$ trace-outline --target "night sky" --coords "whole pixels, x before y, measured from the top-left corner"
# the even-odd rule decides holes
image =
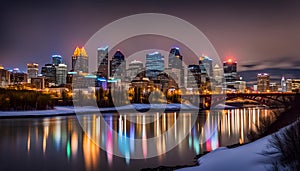
[[[32,62],[39,63],[40,67],[45,64],[50,62],[50,58],[52,54],[59,54],[63,56],[64,62],[70,66],[71,62],[71,56],[76,46],[82,46],[94,33],[107,24],[125,16],[141,13],[162,13],[172,15],[184,19],[197,27],[204,33],[214,46],[222,59],[226,59],[230,56],[234,58],[238,61],[240,71],[249,70],[258,70],[264,68],[279,68],[300,69],[300,3],[296,1],[272,0],[244,2],[236,1],[225,1],[199,2],[187,0],[182,1],[150,0],[129,1],[125,0],[121,1],[108,0],[104,1],[100,0],[91,1],[87,0],[77,1],[57,0],[39,1],[25,0],[27,1],[1,0],[0,14],[1,28],[0,37],[1,55],[0,64],[7,68],[11,68],[18,67],[22,70],[26,71],[26,64]],[[126,55],[131,47],[122,46],[122,52]],[[189,53],[182,52],[183,57],[188,58]]]

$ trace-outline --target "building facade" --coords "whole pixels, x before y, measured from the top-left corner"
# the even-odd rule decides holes
[[[55,86],[56,82],[56,69],[55,65],[51,64],[45,64],[45,66],[43,66],[41,72],[42,76],[44,76],[45,80],[45,87],[48,87]]]
[[[38,75],[39,65],[35,63],[29,63],[31,64],[27,64],[27,69],[28,77],[29,79],[34,78],[36,78]]]
[[[183,65],[184,67],[183,62],[183,57],[180,53],[180,49],[178,47],[175,47],[171,48],[171,49],[169,53],[168,64],[168,68],[172,69],[176,69],[180,71],[179,74],[181,74],[177,77],[179,78],[178,80],[178,84],[180,87],[184,86],[184,70]]]
[[[224,76],[226,82],[234,82],[238,80],[237,77],[237,62],[232,60],[233,59],[229,59],[229,60],[223,62]]]
[[[119,50],[117,50],[112,58],[112,60],[110,60],[110,77],[119,78],[124,79],[126,75],[125,70],[126,72],[126,63],[124,54]]]
[[[62,63],[62,56],[60,55],[52,55],[52,64],[57,66]]]
[[[63,64],[58,64],[60,65],[56,66],[56,84],[57,86],[66,85],[67,82],[66,82],[68,70],[67,72],[67,65]]]
[[[5,67],[0,66],[0,87],[5,87],[9,85],[10,83],[10,72],[7,70],[3,68]]]
[[[109,72],[108,65],[108,46],[106,46],[104,47],[98,48],[97,53],[97,61],[98,73],[100,77],[104,77],[104,78],[108,79],[108,70]]]
[[[270,91],[270,78],[269,74],[265,73],[259,73],[257,76],[257,91],[260,92],[265,92]]]
[[[145,72],[141,72],[144,70],[144,66],[142,62],[141,61],[133,60],[135,61],[131,61],[128,66],[128,69],[126,71],[126,75],[129,80],[131,80],[136,77],[141,76],[145,77],[143,76],[145,75],[140,75]]]
[[[159,73],[164,72],[164,56],[160,55],[162,54],[158,52],[154,52],[152,53],[146,54],[146,67],[145,65],[146,73],[146,77],[148,77],[150,79],[156,78]]]
[[[212,78],[213,76],[213,70],[212,63],[212,59],[206,56],[201,56],[199,59],[199,65],[203,67],[205,69],[208,76],[208,77]]]
[[[88,56],[83,46],[82,48],[76,47],[76,48],[72,56],[72,71],[80,72],[84,73],[88,73]]]

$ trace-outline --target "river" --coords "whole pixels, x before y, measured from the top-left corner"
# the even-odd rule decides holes
[[[170,113],[106,113],[102,115],[98,114],[83,114],[75,116],[67,116],[36,118],[28,118],[0,119],[0,170],[139,170],[143,168],[153,168],[161,166],[190,165],[194,163],[194,157],[199,154],[205,151],[210,151],[222,146],[248,142],[247,136],[250,129],[260,124],[260,118],[271,116],[274,110],[262,108],[244,108],[240,109],[235,109],[215,111],[202,111],[196,114],[185,112],[178,113],[174,112]]]

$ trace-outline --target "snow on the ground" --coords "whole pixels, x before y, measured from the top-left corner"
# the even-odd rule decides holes
[[[40,116],[57,115],[61,115],[79,113],[89,113],[96,112],[94,113],[103,112],[117,111],[130,110],[134,111],[136,110],[140,111],[145,110],[160,110],[162,109],[170,111],[185,110],[198,110],[198,108],[197,107],[190,104],[131,104],[129,105],[115,107],[99,108],[95,106],[87,106],[81,107],[77,106],[73,107],[69,106],[57,106],[52,110],[45,110],[23,111],[0,111],[0,117],[8,117],[29,116]]]
[[[198,159],[199,166],[192,167],[180,169],[178,170],[182,171],[269,171],[272,166],[272,161],[270,157],[262,155],[264,151],[269,151],[269,139],[272,138],[272,134],[268,136],[248,144],[235,148],[230,149],[225,147],[221,147],[205,155]]]

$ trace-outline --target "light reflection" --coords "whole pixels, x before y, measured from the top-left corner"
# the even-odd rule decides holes
[[[29,154],[30,150],[31,141],[30,132],[30,126],[28,130],[27,143],[27,151]]]
[[[72,156],[74,159],[77,155],[78,145],[78,136],[76,131],[74,131],[71,136],[71,148]]]
[[[189,133],[186,138],[179,146],[182,153],[185,153],[188,149],[197,154],[207,151],[213,150],[219,147],[236,143],[244,143],[248,141],[247,136],[251,127],[253,128],[254,124],[260,124],[260,118],[269,116],[270,112],[269,110],[255,108],[236,109],[214,112],[206,111],[199,114],[195,125],[192,125],[192,113],[163,113],[143,114],[139,113],[135,114],[124,114],[120,115],[112,114],[106,115],[102,121],[102,116],[92,115],[87,115],[78,118],[87,130],[87,134],[80,133],[79,128],[75,126],[70,118],[66,119],[58,117],[43,120],[43,128],[37,125],[29,127],[24,142],[26,152],[29,155],[33,154],[31,150],[39,150],[45,157],[51,149],[61,150],[66,154],[66,158],[72,161],[81,153],[84,158],[84,163],[87,170],[96,169],[100,161],[100,148],[96,145],[99,144],[107,151],[102,155],[106,157],[108,165],[112,165],[114,160],[113,153],[119,154],[123,157],[126,164],[129,164],[135,153],[140,152],[145,159],[151,154],[153,146],[158,154],[164,154],[167,149],[167,140],[171,140],[181,139],[187,128]],[[156,137],[162,136],[155,144],[148,144],[148,138]],[[171,128],[175,129],[175,134],[170,135],[164,134]],[[136,143],[134,139],[141,139],[141,143]],[[119,136],[113,136],[113,131],[117,132]],[[152,119],[152,123],[145,122]],[[33,149],[35,145],[39,149]],[[159,159],[164,159],[161,155]],[[36,143],[33,142],[36,138]],[[109,126],[107,129],[106,124]]]
[[[147,156],[147,139],[146,126],[145,119],[145,115],[143,115],[142,130],[142,143],[143,155],[145,159]],[[165,119],[165,114],[164,117]]]

